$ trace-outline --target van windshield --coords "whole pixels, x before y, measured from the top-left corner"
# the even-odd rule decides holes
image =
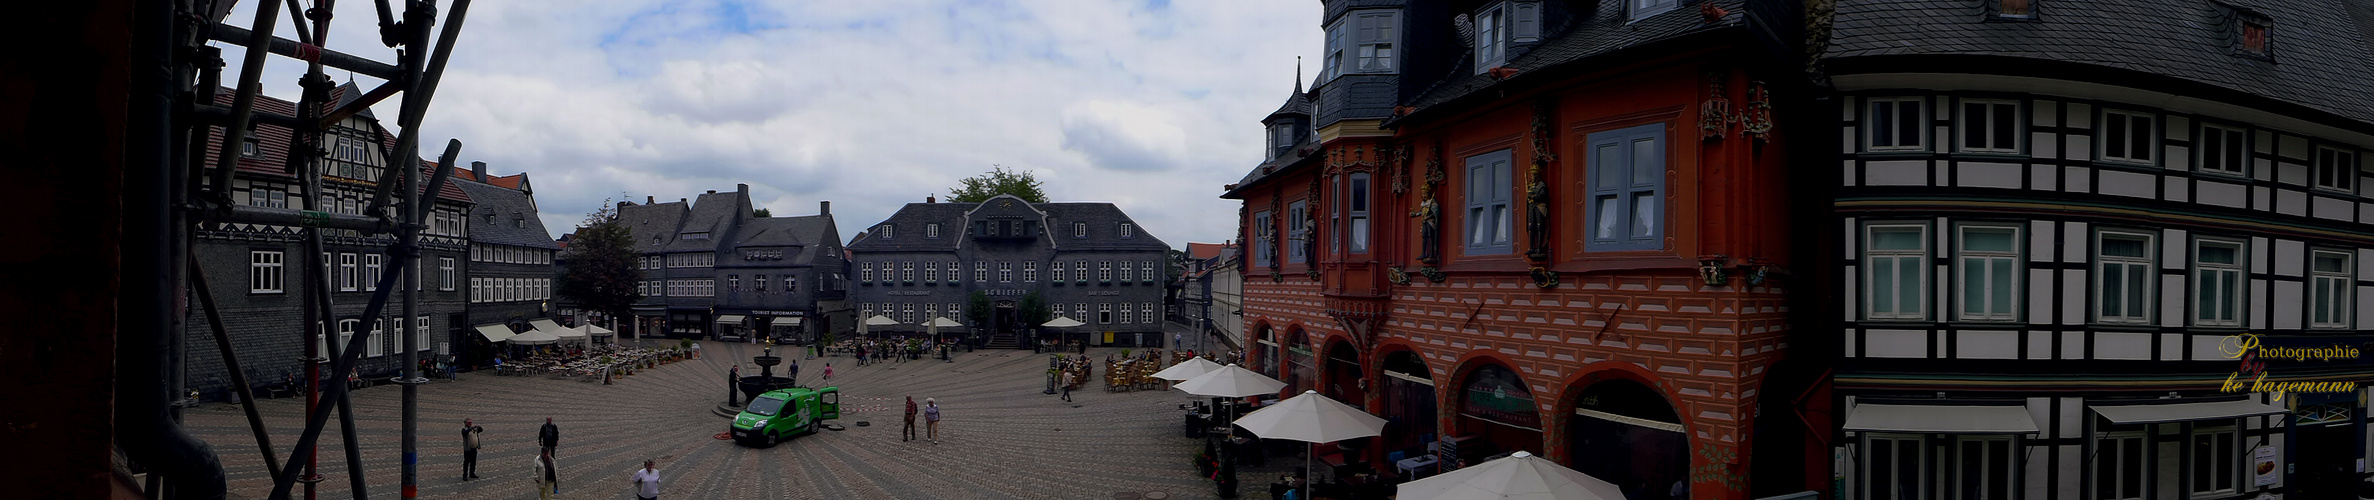
[[[745,409],[746,412],[764,416],[774,416],[787,401],[780,399],[766,398],[762,398],[753,399]]]

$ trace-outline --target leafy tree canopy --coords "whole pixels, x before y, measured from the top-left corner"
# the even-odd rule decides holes
[[[1036,179],[1034,175],[1027,171],[1011,169],[998,165],[993,165],[993,170],[984,174],[960,180],[960,186],[949,189],[948,201],[952,203],[979,203],[1002,194],[1012,195],[1030,203],[1044,203],[1048,201],[1042,189],[1042,182]]]
[[[617,205],[614,200],[605,200],[601,208],[586,218],[577,229],[569,241],[564,264],[555,291],[560,298],[573,302],[586,309],[607,312],[614,318],[626,317],[632,305],[643,297],[635,288],[639,276],[634,267],[638,257],[633,248],[631,230],[619,222]]]
[[[771,217],[771,210],[764,208],[759,208],[754,210],[753,215],[754,218],[767,218]]]

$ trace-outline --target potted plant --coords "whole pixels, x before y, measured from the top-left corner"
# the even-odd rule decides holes
[[[1238,483],[1236,471],[1232,461],[1219,461],[1218,472],[1214,478],[1216,483],[1218,497],[1225,499],[1237,498]]]

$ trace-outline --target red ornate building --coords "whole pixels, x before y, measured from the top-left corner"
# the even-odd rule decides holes
[[[1793,35],[1799,17],[1794,2],[1605,2],[1464,1],[1408,4],[1326,0],[1328,40],[1320,78],[1264,120],[1270,144],[1263,162],[1223,196],[1243,200],[1245,324],[1250,367],[1289,383],[1285,395],[1311,388],[1389,419],[1386,436],[1347,445],[1386,471],[1388,456],[1433,453],[1456,465],[1522,449],[1619,485],[1637,498],[1737,499],[1826,487],[1827,396],[1819,374],[1784,362],[1789,351],[1790,164],[1770,98],[1795,89],[1762,83],[1801,80]]]

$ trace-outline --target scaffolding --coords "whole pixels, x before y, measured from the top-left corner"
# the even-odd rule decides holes
[[[162,386],[120,393],[119,419],[132,429],[122,441],[129,459],[152,472],[147,487],[150,498],[224,498],[227,488],[221,463],[209,447],[179,428],[185,346],[180,346],[185,290],[202,312],[274,484],[269,498],[286,500],[301,483],[305,499],[313,499],[318,481],[316,444],[331,415],[338,416],[352,497],[369,498],[347,384],[325,384],[323,374],[349,373],[363,350],[361,341],[301,338],[321,334],[315,322],[335,318],[323,252],[325,231],[340,230],[393,239],[386,249],[392,261],[379,275],[361,318],[378,318],[398,299],[405,317],[417,317],[419,287],[395,285],[419,277],[420,232],[460,150],[460,142],[449,140],[427,180],[419,163],[420,127],[462,25],[471,0],[451,0],[433,48],[431,34],[439,19],[434,0],[376,0],[379,40],[396,52],[396,65],[326,49],[335,0],[259,0],[249,29],[224,23],[235,0],[167,0],[144,3],[134,15],[144,56],[136,62],[134,111],[156,136],[131,138],[135,156],[128,161],[151,170],[127,172],[127,196],[141,204],[126,211],[127,243],[154,243],[158,256],[145,263],[127,263],[127,269],[155,267],[159,288],[128,291],[127,311],[153,314],[155,324],[133,325],[151,344],[126,348],[126,381],[159,380]],[[231,223],[297,227],[305,250],[302,269],[304,325],[295,328],[306,351],[306,422],[293,447],[275,448],[194,250],[196,228]],[[322,199],[323,131],[375,104],[402,95],[395,148],[370,148],[392,170],[378,179],[360,215],[332,213],[318,204],[307,210],[234,204],[232,176],[251,126],[261,122],[293,130],[283,173],[299,178],[304,201]],[[418,365],[421,335],[402,335],[402,498],[416,497],[418,385],[427,382]],[[259,111],[255,106],[265,61],[272,54],[306,63],[295,116]],[[383,80],[383,84],[332,110],[327,105],[334,85],[323,69],[341,69]],[[224,56],[212,41],[247,47],[228,108],[217,104]],[[284,8],[298,39],[273,36]],[[222,128],[221,148],[208,147],[214,127]],[[403,3],[400,19],[389,2]]]

